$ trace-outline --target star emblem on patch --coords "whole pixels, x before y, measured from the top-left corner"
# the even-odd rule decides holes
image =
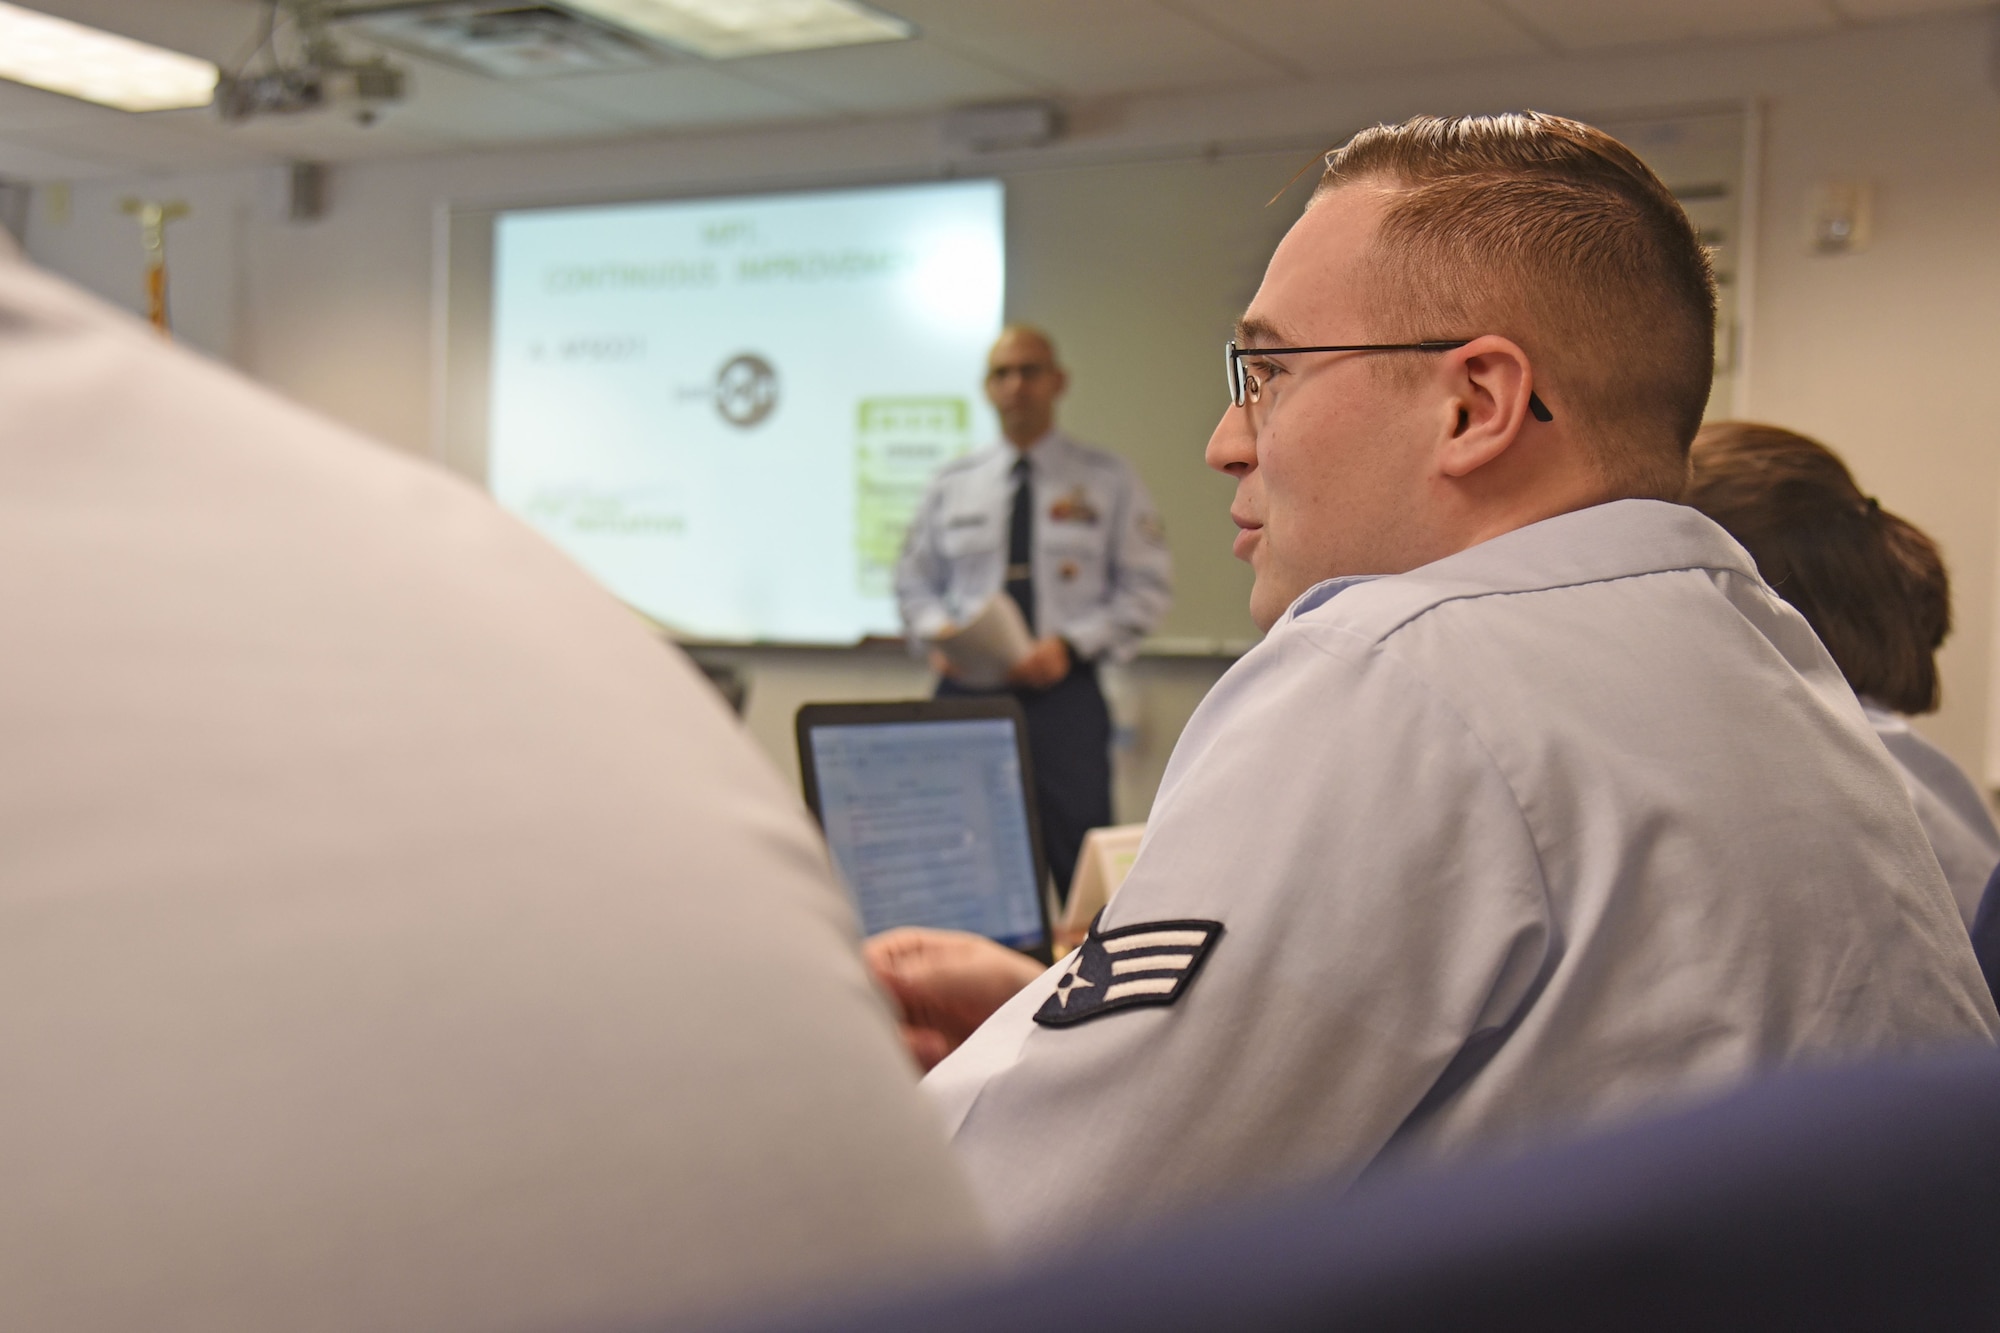
[[[1094,924],[1082,945],[1070,956],[1053,992],[1033,1017],[1037,1024],[1052,1027],[1069,1026],[1130,1007],[1172,1005],[1189,989],[1224,927],[1220,922],[1201,920],[1172,920],[1136,924],[1105,931]]]
[[[1080,975],[1077,963],[1073,963],[1072,967],[1057,982],[1055,1000],[1059,1008],[1066,1009],[1073,995],[1080,995],[1081,991],[1095,988],[1095,984]],[[1081,950],[1077,951],[1076,959],[1080,962]]]

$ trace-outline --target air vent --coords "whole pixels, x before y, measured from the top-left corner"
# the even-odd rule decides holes
[[[669,59],[662,51],[620,31],[555,4],[524,4],[516,0],[435,0],[431,2],[339,11],[329,17],[343,31],[413,55],[444,61],[481,74],[504,79],[524,79],[613,72],[649,68]]]

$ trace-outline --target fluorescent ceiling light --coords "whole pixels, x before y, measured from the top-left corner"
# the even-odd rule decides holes
[[[209,105],[220,71],[210,62],[0,1],[0,77],[134,113]]]
[[[915,34],[914,25],[851,0],[561,0],[564,5],[710,59],[728,59],[754,55],[906,39]]]

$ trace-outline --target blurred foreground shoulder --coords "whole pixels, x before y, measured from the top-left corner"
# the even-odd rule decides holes
[[[51,1329],[472,1329],[680,1319],[852,1285],[927,1279],[980,1253],[985,1237],[856,950],[853,921],[802,810],[695,671],[563,557],[465,483],[353,436],[207,363],[19,261],[0,255],[0,599],[14,647],[0,658],[0,918],[0,1126],[15,1164],[0,1212],[0,1326]]]

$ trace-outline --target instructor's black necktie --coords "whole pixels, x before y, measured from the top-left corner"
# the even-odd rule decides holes
[[[1005,590],[1019,606],[1032,636],[1035,631],[1035,594],[1032,571],[1033,490],[1029,459],[1023,454],[1013,466],[1015,487],[1010,524]]]

